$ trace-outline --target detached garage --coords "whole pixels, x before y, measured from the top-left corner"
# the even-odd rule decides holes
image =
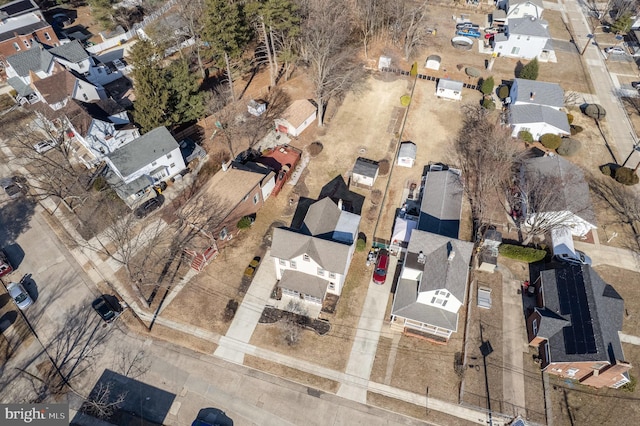
[[[441,78],[438,82],[436,92],[436,96],[440,98],[448,99],[453,100],[461,100],[462,95],[463,83],[459,81]]]
[[[274,120],[277,132],[288,134],[293,137],[297,137],[316,119],[317,109],[310,101],[305,99],[303,100],[296,100],[285,110],[280,118]]]
[[[412,168],[414,164],[416,159],[417,149],[416,145],[412,142],[402,142],[399,150],[397,163],[399,166]]]

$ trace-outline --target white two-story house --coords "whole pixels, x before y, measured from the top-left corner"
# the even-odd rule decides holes
[[[314,304],[321,304],[328,292],[340,296],[352,257],[354,253],[360,221],[359,215],[345,211],[327,196],[311,204],[300,226],[293,228],[274,228],[271,252],[275,266],[278,286],[282,291],[283,297],[288,297]]]
[[[507,23],[505,32],[496,34],[491,42],[493,49],[493,53],[502,56],[515,58],[530,59],[537,58],[541,61],[545,61],[553,60],[555,57],[548,28],[548,22],[531,16],[527,16],[522,18],[510,18]]]
[[[417,335],[439,343],[447,343],[453,333],[459,330],[458,312],[465,302],[473,243],[460,240],[415,229],[412,231],[405,260],[394,297],[391,314],[391,327],[409,334]]]
[[[108,166],[107,180],[110,185],[129,207],[134,207],[150,192],[153,185],[173,177],[186,168],[178,143],[165,127],[158,127],[110,153],[104,157]]]

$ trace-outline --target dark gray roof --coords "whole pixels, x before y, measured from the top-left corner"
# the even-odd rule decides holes
[[[341,211],[333,201],[330,198],[326,197],[312,204],[306,214],[303,225],[307,233],[313,236],[322,236],[330,234],[334,231],[340,217]]]
[[[519,35],[530,36],[545,38],[550,38],[549,33],[545,25],[548,25],[547,22],[541,19],[537,19],[530,17],[525,17],[521,18],[510,18],[508,21],[508,32],[509,36]]]
[[[398,283],[393,305],[392,314],[398,316],[452,331],[457,331],[458,321],[458,314],[430,305],[417,302],[418,284],[415,280],[400,279]]]
[[[279,287],[297,291],[301,293],[322,299],[324,298],[329,282],[317,276],[313,276],[302,272],[288,269],[284,271],[281,279],[278,284]]]
[[[622,327],[624,302],[617,292],[610,286],[588,265],[578,266],[567,265],[563,267],[541,272],[542,293],[546,311],[551,313],[542,318],[541,325],[553,314],[557,315],[548,327],[548,331],[555,334],[545,335],[538,333],[541,337],[545,337],[549,340],[550,362],[606,361],[612,363],[625,360],[618,334]],[[567,320],[566,325],[558,330],[562,320]]]
[[[577,166],[558,155],[549,156],[535,157],[526,160],[524,164],[525,170],[525,179],[537,179],[539,175],[549,176],[554,178],[563,183],[556,186],[558,196],[553,199],[553,205],[545,206],[550,211],[569,211],[595,226],[597,224],[596,219],[592,206],[588,184],[586,183],[582,170]]]
[[[17,93],[21,96],[25,97],[35,92],[30,85],[25,84],[19,77],[10,77],[7,81],[10,86],[15,89]]]
[[[73,63],[77,63],[82,61],[90,56],[86,50],[83,47],[78,40],[74,40],[69,43],[64,43],[50,49],[50,53],[56,56],[66,60]]]
[[[374,178],[376,177],[378,170],[378,162],[373,160],[367,159],[359,156],[356,160],[353,170],[353,174],[357,174],[363,176]]]
[[[176,141],[165,127],[158,127],[125,145],[108,155],[108,157],[123,177],[128,176],[179,147]]]
[[[30,71],[38,72],[39,71],[47,72],[50,68],[54,60],[53,55],[41,45],[33,43],[35,44],[31,49],[20,52],[6,58],[7,61],[13,68],[19,76],[24,77],[28,76]]]
[[[0,33],[0,41],[4,41],[13,39],[15,37],[16,33],[20,35],[25,35],[30,34],[40,29],[45,28],[51,26],[45,21],[41,21],[26,25],[19,28],[15,28],[5,32]]]
[[[418,229],[454,238],[458,238],[463,192],[463,187],[458,174],[451,170],[444,170],[442,171],[429,171],[426,176],[422,197]]]
[[[416,144],[412,142],[402,142],[400,146],[398,157],[408,157],[414,159],[416,158],[417,148]]]
[[[128,196],[129,197],[150,186],[154,183],[148,175],[143,175],[129,183],[124,183],[117,174],[110,169],[106,171],[105,178],[111,187],[123,201],[129,202]]]
[[[413,230],[408,245],[404,267],[417,270],[423,270],[422,278],[420,282],[419,291],[427,291],[441,289],[446,289],[460,301],[464,303],[470,261],[473,248],[473,243],[459,240],[419,230]],[[424,256],[425,260],[422,264],[418,260],[420,251]]]
[[[567,114],[551,107],[530,104],[526,105],[521,104],[519,105],[511,105],[510,110],[510,119],[512,125],[519,124],[542,123],[546,123],[563,131],[567,134],[570,134],[570,126],[568,121]]]
[[[560,108],[564,106],[564,93],[561,87],[556,83],[552,83],[518,78],[513,81],[516,87],[516,92],[510,94],[512,103],[518,102],[551,106],[551,107]],[[532,100],[532,94],[534,95]]]

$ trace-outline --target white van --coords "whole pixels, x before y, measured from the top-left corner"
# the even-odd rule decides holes
[[[585,253],[575,249],[572,234],[569,227],[562,227],[551,230],[551,235],[553,250],[553,255],[554,259],[563,262],[575,264],[584,264],[591,265],[592,261]]]

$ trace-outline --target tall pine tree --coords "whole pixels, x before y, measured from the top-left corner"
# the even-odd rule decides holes
[[[174,124],[179,124],[195,120],[204,116],[204,108],[203,93],[199,92],[199,84],[197,74],[190,72],[189,66],[187,61],[183,59],[173,62],[168,68],[169,86],[170,94],[169,103],[170,121]]]
[[[140,126],[143,133],[147,132],[153,128],[170,124],[167,112],[169,104],[170,92],[167,77],[167,73],[160,65],[157,59],[158,55],[152,43],[141,39],[133,46],[129,59],[133,66],[132,76],[134,81],[135,98],[134,103],[134,121]]]

